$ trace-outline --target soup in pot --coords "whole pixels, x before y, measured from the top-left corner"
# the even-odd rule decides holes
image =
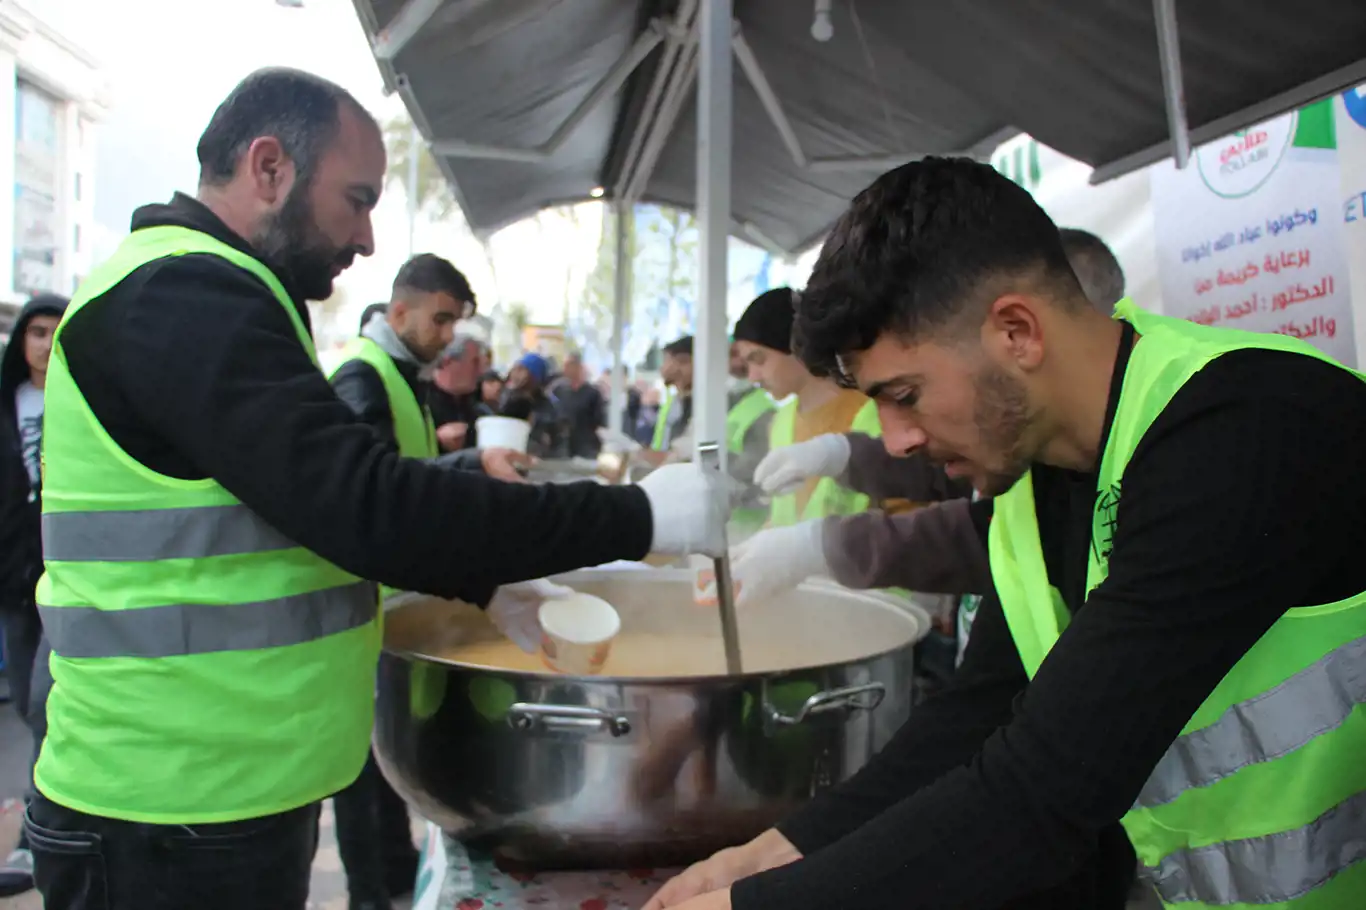
[[[923,635],[923,623],[917,616],[851,592],[802,589],[779,604],[741,611],[739,618],[743,667],[746,672],[774,672],[856,660],[907,645]],[[726,666],[717,611],[693,605],[687,573],[643,572],[596,583],[590,570],[559,581],[612,602],[622,617],[622,630],[615,639],[601,675],[620,677],[685,677],[726,675]],[[529,673],[553,673],[538,653],[527,654],[500,633],[478,607],[437,598],[416,598],[386,614],[386,648],[458,664]]]

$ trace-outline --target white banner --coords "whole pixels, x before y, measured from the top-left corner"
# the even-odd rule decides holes
[[[1170,160],[1150,168],[1158,263],[1166,314],[1205,324],[1290,335],[1306,339],[1345,364],[1357,364],[1351,297],[1351,280],[1341,215],[1342,185],[1331,104],[1325,101],[1200,147],[1182,172]]]
[[[1358,310],[1366,304],[1366,84],[1344,93],[1333,100],[1342,190],[1341,218],[1343,239],[1352,287],[1355,291]],[[1366,362],[1366,313],[1354,321],[1358,363]]]

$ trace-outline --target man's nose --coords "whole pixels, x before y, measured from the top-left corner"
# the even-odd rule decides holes
[[[371,256],[375,250],[375,244],[372,220],[368,211],[363,217],[361,225],[352,240],[352,245],[361,256]]]
[[[900,457],[909,455],[925,446],[928,440],[927,435],[915,420],[908,415],[904,409],[879,402],[878,411],[884,445],[889,454]]]
[[[749,381],[756,384],[760,383],[762,378],[760,369],[755,364],[746,364],[746,374]]]

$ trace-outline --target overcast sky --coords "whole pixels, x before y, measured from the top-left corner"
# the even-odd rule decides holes
[[[176,190],[193,190],[197,178],[196,141],[216,106],[245,74],[264,65],[286,65],[309,70],[343,85],[382,121],[403,110],[397,98],[387,96],[350,0],[307,0],[300,9],[283,8],[273,0],[25,0],[64,33],[99,58],[110,85],[112,109],[100,129],[95,209],[106,249],[126,231],[130,214],[138,205],[167,199]],[[563,282],[572,262],[592,266],[597,240],[597,217],[590,217],[578,231],[566,232],[560,225],[516,225],[497,236],[493,247],[502,285],[498,287],[479,247],[457,228],[420,224],[415,245],[450,257],[469,276],[482,300],[520,300],[531,304],[533,320],[558,321],[564,300]],[[390,186],[376,213],[377,254],[354,265],[339,282],[356,314],[367,303],[387,297],[389,282],[408,252],[406,203],[398,186]],[[529,243],[541,268],[525,268]]]

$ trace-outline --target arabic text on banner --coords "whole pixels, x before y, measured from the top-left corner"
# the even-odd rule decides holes
[[[1178,172],[1170,161],[1151,169],[1158,264],[1165,313],[1205,324],[1299,336],[1347,365],[1356,366],[1349,269],[1342,230],[1340,176],[1331,102],[1324,101],[1196,149],[1186,169]]]

